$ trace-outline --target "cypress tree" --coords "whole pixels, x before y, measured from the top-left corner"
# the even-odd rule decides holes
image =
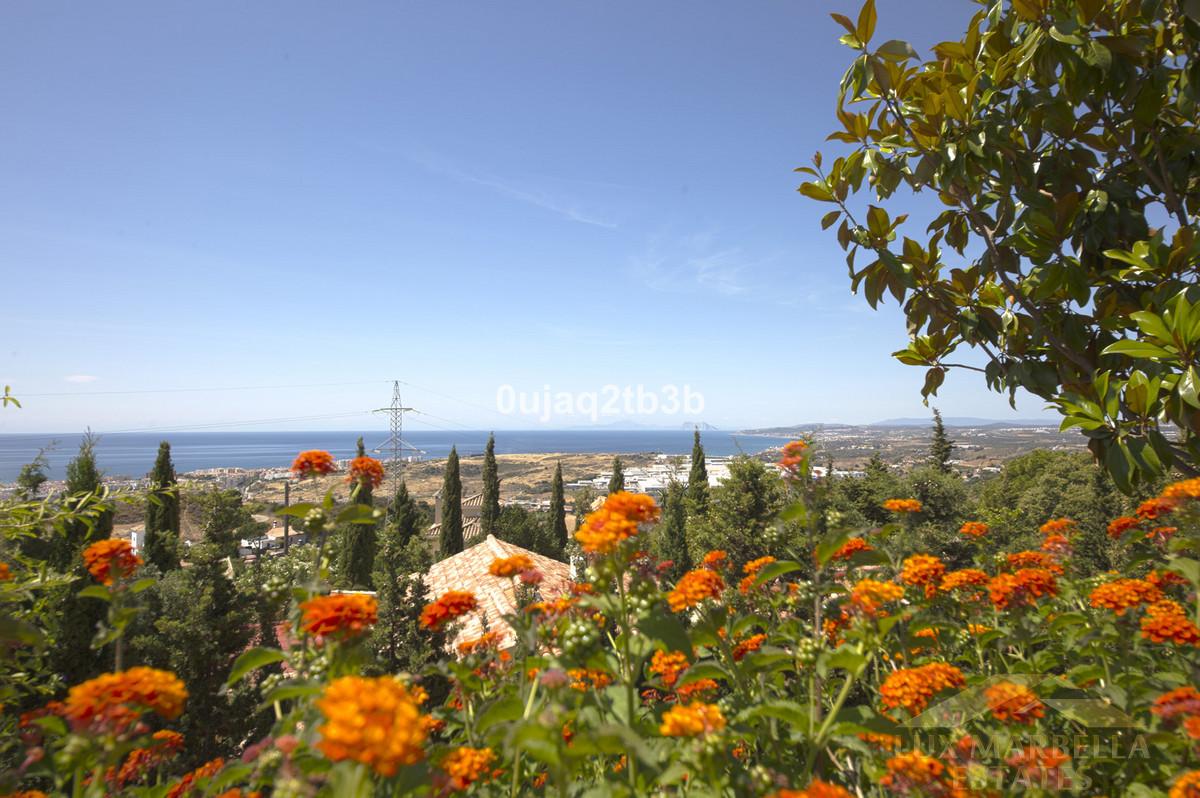
[[[613,462],[613,472],[608,485],[608,493],[611,494],[625,490],[625,479],[622,461],[618,455]]]
[[[32,462],[23,465],[16,479],[16,484],[20,495],[25,499],[35,499],[41,487],[49,479],[46,471],[48,464],[46,449],[42,447]]]
[[[687,487],[687,496],[690,513],[694,515],[703,515],[707,508],[708,490],[708,476],[705,461],[705,453],[701,441],[699,427],[694,430],[694,440],[691,459],[691,467]]]
[[[482,476],[483,483],[482,494],[482,506],[480,514],[480,522],[483,535],[494,534],[496,527],[496,523],[500,513],[500,484],[496,459],[494,434],[490,434],[485,452]]]
[[[430,564],[429,550],[419,536],[420,513],[403,484],[397,494],[395,522],[387,526],[380,537],[379,548],[375,563],[374,582],[377,587],[378,620],[373,629],[371,641],[379,662],[386,673],[418,672],[441,653],[445,642],[441,633],[423,629],[419,621],[422,609],[430,599],[423,576]]]
[[[691,504],[687,491],[681,483],[672,479],[664,499],[664,507],[661,521],[656,530],[655,540],[658,558],[663,561],[672,561],[672,566],[666,574],[673,583],[693,567],[687,544],[686,525],[689,505]]]
[[[948,438],[940,412],[935,408],[933,412],[933,433],[930,448],[930,464],[943,473],[949,473],[953,470],[950,464],[954,442]]]
[[[150,487],[146,504],[144,537],[145,560],[155,565],[164,573],[179,567],[178,546],[180,523],[180,510],[176,474],[171,458],[170,443],[162,440],[150,479]]]
[[[341,530],[342,546],[339,559],[339,569],[341,573],[341,580],[346,587],[370,588],[377,541],[375,524],[351,523]],[[352,499],[354,503],[369,507],[373,505],[373,487],[370,481],[364,479],[356,483]],[[363,437],[357,439],[357,457],[366,457]]]
[[[54,644],[50,650],[50,665],[52,670],[62,676],[66,684],[76,684],[94,676],[106,668],[109,661],[107,651],[95,651],[90,647],[98,625],[106,616],[107,606],[103,601],[92,598],[79,598],[78,592],[93,583],[82,562],[82,549],[91,543],[112,536],[112,510],[105,508],[96,513],[95,496],[101,489],[102,477],[95,460],[96,437],[89,431],[83,436],[78,455],[67,465],[66,508],[88,516],[65,522],[54,539],[50,554],[50,563],[54,569],[72,577],[73,581],[55,590],[51,602],[58,614],[53,624]]]
[[[463,551],[464,546],[462,512],[462,487],[460,475],[459,460],[456,449],[453,445],[446,466],[441,498],[442,508],[442,517],[439,542],[440,556],[444,558]]]
[[[558,462],[553,479],[549,518],[549,540],[558,551],[558,559],[562,557],[568,542],[568,533],[565,518],[565,498],[561,462]]]

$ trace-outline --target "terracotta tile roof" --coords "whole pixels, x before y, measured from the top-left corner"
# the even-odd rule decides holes
[[[502,637],[502,647],[508,648],[515,643],[515,635],[503,619],[504,614],[513,614],[517,610],[512,580],[493,576],[488,573],[488,568],[494,559],[522,554],[530,558],[544,579],[539,588],[542,598],[547,600],[570,594],[571,580],[570,565],[535,553],[488,535],[479,543],[434,564],[425,578],[431,600],[450,590],[470,591],[475,594],[480,606],[479,611],[460,620],[460,631],[451,644],[455,646],[464,641],[476,638],[483,634],[485,618],[488,630],[500,633]]]
[[[473,545],[483,538],[483,533],[480,518],[463,518],[463,537],[464,545]],[[431,524],[426,533],[428,538],[436,538],[440,534],[441,524]]]

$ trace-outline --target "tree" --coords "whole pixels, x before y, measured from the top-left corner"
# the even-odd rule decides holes
[[[95,510],[96,497],[103,493],[101,473],[96,463],[95,449],[98,439],[89,431],[83,436],[77,456],[68,463],[66,470],[66,506],[82,516],[67,522],[58,529],[49,551],[49,563],[54,569],[72,577],[72,581],[53,591],[52,606],[57,607],[57,615],[52,623],[54,643],[50,650],[50,666],[68,684],[75,684],[94,676],[106,667],[110,659],[104,651],[93,650],[91,644],[99,624],[107,615],[107,605],[99,599],[78,596],[79,592],[92,583],[91,577],[84,568],[81,553],[90,543],[112,536],[113,512],[106,508]]]
[[[611,494],[625,490],[625,480],[622,459],[618,456],[614,458],[612,469],[613,471],[608,486],[608,493]]]
[[[822,220],[847,252],[853,285],[874,308],[888,292],[904,307],[910,340],[895,356],[903,363],[927,369],[922,395],[934,395],[951,368],[979,372],[990,388],[1015,398],[1021,388],[1056,406],[1068,427],[1080,427],[1093,454],[1123,491],[1176,467],[1192,476],[1200,471],[1200,371],[1195,364],[1200,345],[1197,215],[1200,211],[1197,55],[1200,50],[1200,15],[1193,3],[1149,2],[1139,4],[1050,0],[994,4],[976,14],[962,40],[940,43],[925,62],[908,43],[892,40],[873,48],[875,0],[867,0],[856,22],[833,15],[849,31],[842,40],[858,53],[841,83],[837,113],[842,129],[830,136],[854,148],[824,168],[819,154],[799,191],[833,207]],[[883,206],[903,184],[913,191],[932,191],[947,207],[929,221],[891,215]],[[951,352],[964,347],[980,351],[984,367],[951,361]],[[865,191],[878,204],[863,209],[856,195]]]
[[[863,478],[836,480],[833,484],[829,500],[831,508],[847,514],[844,523],[853,526],[865,524],[882,525],[892,520],[892,514],[882,507],[883,502],[892,498],[907,498],[904,494],[906,489],[899,477],[895,475],[883,460],[879,452],[875,452],[866,465]]]
[[[940,413],[936,408],[932,410],[934,422],[932,438],[930,448],[930,464],[938,470],[944,473],[949,473],[953,470],[950,463],[954,442],[949,439]]]
[[[186,708],[178,727],[188,740],[189,766],[238,751],[248,735],[248,730],[257,724],[255,708],[259,701],[253,691],[227,691],[224,686],[234,659],[251,644],[255,617],[251,600],[238,592],[227,572],[226,556],[221,547],[210,543],[194,544],[189,557],[189,567],[168,572],[153,588],[160,609],[149,634],[140,635],[131,642],[131,653],[139,663],[173,671],[183,680],[189,693]]]
[[[482,505],[480,513],[480,523],[482,531],[485,535],[494,533],[495,525],[500,513],[500,483],[495,455],[495,445],[494,434],[490,434],[485,451],[482,475]]]
[[[421,529],[425,524],[425,517],[421,510],[411,496],[407,488],[406,482],[402,480],[389,507],[387,529],[394,530],[398,536],[399,545],[406,546],[410,540],[421,538]]]
[[[705,460],[705,453],[701,440],[700,432],[698,426],[694,431],[694,439],[691,460],[691,467],[687,487],[687,497],[690,507],[689,512],[693,515],[703,515],[707,508],[708,490],[708,477]]]
[[[669,484],[664,499],[661,519],[655,530],[655,553],[660,561],[671,561],[672,565],[665,575],[671,582],[675,582],[685,573],[692,568],[692,559],[688,551],[687,532],[688,511],[691,504],[689,500],[689,491],[678,481],[672,480]]]
[[[244,506],[240,492],[234,489],[215,489],[189,497],[197,505],[204,542],[211,544],[225,557],[238,557],[241,539],[254,538],[261,534],[260,526]]]
[[[146,502],[144,536],[145,560],[154,564],[163,574],[180,566],[178,548],[180,524],[180,509],[176,473],[171,459],[170,444],[166,441],[161,441],[155,464],[150,476],[150,487]]]
[[[769,536],[776,514],[783,505],[784,494],[782,481],[774,470],[770,470],[760,461],[743,456],[734,459],[730,465],[728,478],[710,492],[708,511],[705,516],[688,525],[689,550],[694,561],[699,560],[708,550],[724,549],[737,569],[750,560],[767,553]]]
[[[502,508],[500,518],[498,519],[496,537],[514,545],[561,561],[565,556],[557,541],[552,538],[552,527],[550,514],[545,512],[531,511],[517,505],[509,505]]]
[[[590,487],[584,487],[574,493],[572,497],[572,507],[575,520],[574,525],[574,530],[577,531],[583,523],[587,515],[592,512],[592,506],[596,499],[596,491]]]
[[[350,523],[344,525],[340,531],[341,549],[338,559],[339,580],[345,587],[356,588],[370,588],[377,540],[376,524]],[[368,479],[360,479],[355,482],[351,499],[353,503],[369,507],[374,503],[372,482]],[[365,458],[366,454],[363,438],[358,437],[356,458]]]
[[[565,516],[565,497],[561,461],[556,466],[553,478],[548,523],[549,527],[548,539],[553,544],[557,551],[556,558],[561,560],[568,542],[568,533]]]
[[[402,485],[405,495],[405,506],[400,509],[400,522],[386,526],[380,537],[374,572],[374,583],[377,589],[378,620],[372,632],[372,644],[381,667],[387,673],[418,672],[437,658],[445,644],[444,636],[440,632],[423,629],[420,624],[421,611],[430,598],[422,575],[428,571],[431,561],[428,548],[410,522],[419,520],[416,508]]]
[[[46,456],[47,448],[41,448],[35,458],[29,463],[23,465],[16,479],[16,483],[19,495],[25,499],[33,499],[37,497],[41,487],[48,479],[47,469],[49,464]]]
[[[439,544],[440,557],[444,558],[462,551],[464,547],[462,509],[462,487],[460,475],[459,460],[456,449],[453,445],[447,460],[441,496],[441,522]]]

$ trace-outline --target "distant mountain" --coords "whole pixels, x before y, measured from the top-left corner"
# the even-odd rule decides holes
[[[987,427],[1034,427],[1057,426],[1052,420],[1023,419],[1007,420],[972,417],[943,417],[943,423],[949,427],[968,427],[972,428]],[[872,423],[865,426],[882,427],[927,427],[932,426],[932,418],[895,418]]]

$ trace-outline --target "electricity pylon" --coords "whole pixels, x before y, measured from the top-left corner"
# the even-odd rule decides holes
[[[414,412],[414,408],[403,406],[400,395],[399,381],[394,381],[393,388],[392,402],[389,406],[376,409],[372,412],[389,414],[390,434],[388,439],[372,450],[377,454],[387,449],[390,453],[389,462],[392,468],[393,486],[393,492],[398,488],[403,462],[403,455],[406,450],[419,454],[425,453],[409,444],[402,439],[403,414],[407,412]]]

